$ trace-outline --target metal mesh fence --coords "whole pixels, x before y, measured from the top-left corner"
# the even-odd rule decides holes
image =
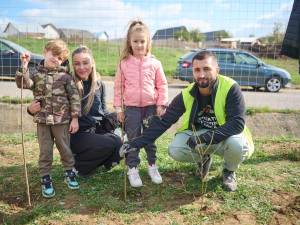
[[[207,1],[168,1],[164,2],[154,1],[149,2],[135,1],[124,2],[116,1],[89,1],[85,3],[74,1],[30,1],[26,4],[18,1],[12,1],[1,4],[0,22],[1,36],[0,80],[1,84],[0,95],[3,101],[12,102],[11,98],[19,98],[20,94],[13,81],[5,81],[14,79],[15,72],[20,64],[20,53],[28,50],[35,54],[42,54],[44,47],[48,40],[60,38],[66,41],[71,51],[80,45],[87,45],[92,49],[99,73],[110,81],[108,86],[113,86],[112,82],[116,69],[129,22],[135,19],[142,19],[150,28],[153,48],[152,53],[162,62],[165,72],[171,83],[182,83],[181,81],[192,81],[191,58],[200,48],[214,48],[220,65],[220,73],[233,78],[246,89],[252,89],[256,92],[245,92],[247,107],[268,107],[272,109],[297,109],[295,94],[288,89],[282,87],[297,86],[300,82],[300,78],[297,71],[297,61],[280,55],[282,41],[292,7],[294,1],[227,1],[223,0]],[[2,131],[12,130],[19,131],[19,126],[13,128],[4,115],[1,122],[4,126]],[[39,63],[39,59],[31,61],[30,66],[34,67]],[[25,97],[32,98],[32,92],[25,90]],[[271,68],[267,65],[276,66],[288,71],[283,72],[276,68]],[[276,92],[280,89],[280,94],[263,93],[262,91]],[[180,89],[171,91],[171,99],[173,93],[179,93]],[[108,101],[112,101],[111,91],[108,95]],[[290,97],[294,99],[292,104],[287,103]],[[3,115],[7,109],[1,109]],[[17,114],[13,122],[18,121]]]
[[[20,93],[14,81],[15,72],[20,65],[20,54],[25,51],[29,51],[33,54],[42,55],[44,47],[48,40],[61,38],[68,44],[70,52],[80,45],[86,45],[92,50],[97,66],[97,70],[106,84],[107,90],[107,101],[112,109],[114,75],[117,67],[129,22],[135,19],[142,19],[150,27],[152,42],[152,52],[162,63],[164,70],[169,82],[169,96],[170,100],[185,87],[192,78],[191,59],[194,54],[202,49],[212,49],[217,56],[221,74],[231,77],[241,85],[248,110],[259,109],[263,111],[283,112],[300,109],[300,94],[298,89],[300,82],[297,60],[280,55],[281,46],[292,7],[294,1],[278,0],[225,0],[149,1],[131,0],[127,1],[115,0],[88,1],[70,0],[61,1],[54,0],[0,1],[0,133],[1,138],[0,161],[8,149],[12,149],[15,144],[20,147]],[[38,146],[31,133],[35,133],[35,125],[32,121],[32,117],[27,114],[24,105],[24,131],[28,133],[26,137],[29,141],[26,146],[31,157],[30,162],[37,162]],[[300,125],[284,123],[281,116],[273,115],[274,126],[282,126],[281,132],[268,135],[282,135],[290,127]],[[259,135],[264,126],[270,126],[269,122],[260,119],[259,126],[251,119],[255,137]],[[6,177],[23,174],[22,167],[15,170],[1,169],[6,173]],[[10,152],[12,164],[22,164],[20,155]],[[29,103],[33,98],[31,90],[24,90],[25,103]],[[36,67],[41,60],[31,61],[30,66]],[[36,172],[36,168],[30,168],[31,172]],[[293,132],[287,135],[298,135]],[[38,182],[31,185],[39,186]],[[2,188],[6,188],[4,182]]]

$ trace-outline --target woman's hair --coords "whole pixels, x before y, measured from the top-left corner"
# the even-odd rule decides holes
[[[54,56],[57,56],[61,57],[63,62],[67,59],[69,55],[69,51],[67,45],[63,40],[57,39],[56,40],[52,40],[48,41],[44,48],[45,51],[51,51]]]
[[[72,55],[72,59],[73,61],[74,57],[76,54],[85,53],[89,54],[91,58],[91,61],[92,71],[88,78],[91,83],[91,85],[89,93],[84,96],[83,95],[83,86],[82,81],[78,76],[76,73],[75,68],[74,71],[75,79],[75,83],[79,91],[79,93],[82,99],[88,98],[87,99],[87,103],[83,108],[83,114],[85,114],[86,115],[89,111],[93,103],[94,99],[94,94],[96,89],[99,88],[97,83],[98,77],[98,75],[96,71],[96,67],[92,52],[87,46],[81,46],[79,47],[73,51]]]
[[[151,51],[151,47],[150,32],[147,26],[143,22],[139,20],[135,20],[130,23],[127,33],[124,45],[121,56],[121,60],[126,59],[129,55],[133,55],[133,52],[131,46],[131,37],[133,32],[142,32],[146,34],[147,36],[147,47],[146,51],[147,53]]]

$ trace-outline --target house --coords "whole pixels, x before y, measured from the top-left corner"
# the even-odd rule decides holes
[[[49,23],[50,24],[45,24],[41,26],[43,27],[45,32],[45,36],[43,36],[47,39],[56,39],[60,38],[60,35],[58,30],[53,24]]]
[[[96,40],[107,41],[109,40],[109,36],[106,31],[101,32],[95,33],[95,37],[98,39]]]
[[[170,28],[157,30],[153,37],[152,36],[152,40],[159,40],[174,39],[175,37],[175,33],[182,31],[187,31],[187,28],[184,26],[177,26],[179,27],[174,27]]]
[[[281,52],[281,54],[288,56],[292,58],[299,59],[299,74],[300,72],[300,0],[294,0],[294,2],[291,14],[289,20],[287,28],[283,42]]]
[[[224,30],[218,30],[216,31],[204,32],[203,34],[205,38],[206,43],[207,42],[211,42],[218,41],[222,38],[222,34],[228,33]]]
[[[60,38],[65,39],[71,40],[69,39],[76,40],[94,39],[95,39],[95,35],[90,32],[86,30],[75,29],[61,28],[62,29],[58,29],[60,36]]]
[[[44,28],[37,24],[14,24],[10,22],[9,22],[3,32],[4,34],[8,36],[27,37],[40,38],[44,38],[45,34]]]
[[[222,38],[220,41],[222,46],[223,45],[225,46],[223,47],[236,48],[238,46],[242,48],[247,48],[252,46],[256,44],[260,44],[259,40],[257,38],[253,37],[237,37],[235,38]]]

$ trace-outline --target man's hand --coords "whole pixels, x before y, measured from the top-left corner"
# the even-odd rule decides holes
[[[72,134],[76,133],[78,130],[79,129],[78,118],[72,118],[69,128],[69,132]]]
[[[129,152],[136,151],[137,149],[132,147],[129,143],[124,143],[121,147],[119,151],[120,158],[121,157],[123,158],[125,155],[126,154]]]
[[[30,53],[26,52],[24,54],[23,52],[20,56],[22,64],[22,68],[25,70],[27,69],[30,59],[31,58]]]
[[[157,115],[160,116],[164,115],[166,111],[166,106],[157,106],[156,111]]]

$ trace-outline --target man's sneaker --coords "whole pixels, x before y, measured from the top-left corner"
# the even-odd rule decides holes
[[[197,172],[196,172],[198,176],[202,179],[204,179],[207,175],[210,169],[212,163],[212,159],[210,155],[206,154],[204,155],[203,155],[202,159],[197,163],[198,165]]]
[[[143,186],[141,178],[140,178],[138,169],[135,167],[131,168],[129,168],[127,173],[130,184],[133,187],[139,187]]]
[[[42,193],[43,197],[47,198],[51,198],[55,196],[55,191],[52,184],[52,180],[50,176],[51,175],[46,175],[42,177],[41,180]]]
[[[79,184],[76,180],[76,175],[75,171],[71,170],[66,170],[65,173],[65,178],[64,180],[68,186],[68,188],[73,189],[79,189]]]
[[[226,169],[223,170],[223,175],[222,179],[224,188],[228,191],[232,191],[230,192],[236,191],[237,187],[236,176],[234,171],[230,171]]]
[[[148,173],[151,178],[152,182],[156,184],[161,184],[162,182],[162,178],[160,174],[156,165],[154,163],[153,165],[149,165],[148,168]]]

